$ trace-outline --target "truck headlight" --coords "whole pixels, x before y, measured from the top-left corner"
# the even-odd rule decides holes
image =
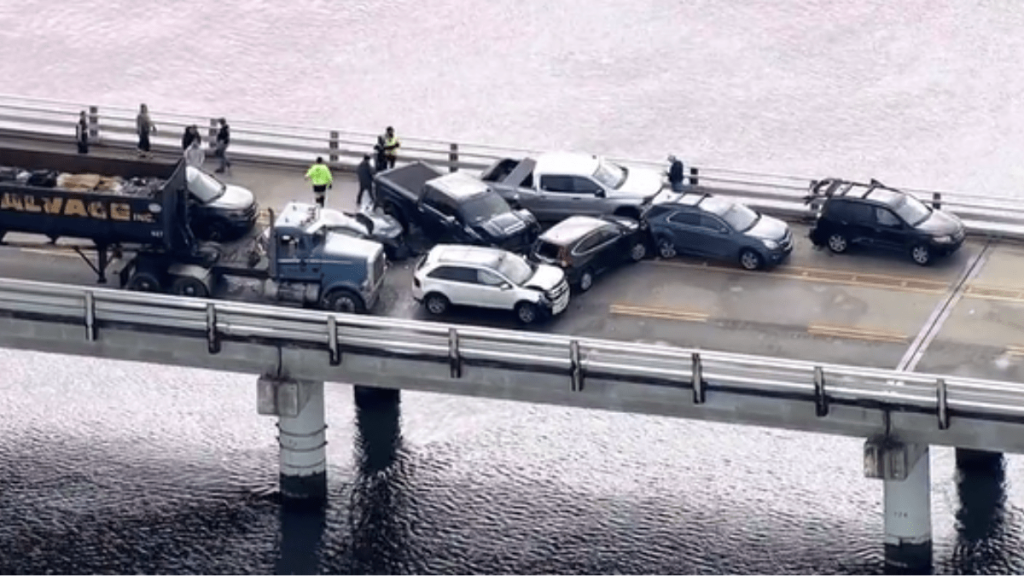
[[[774,250],[778,249],[779,245],[776,241],[767,239],[761,239],[762,242],[766,248],[770,250]]]
[[[943,236],[935,237],[934,242],[941,244],[953,243],[953,237],[950,235],[945,235]]]

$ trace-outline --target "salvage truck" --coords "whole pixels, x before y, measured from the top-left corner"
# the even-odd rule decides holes
[[[189,194],[187,165],[111,158],[88,158],[76,155],[0,149],[0,226],[0,242],[11,245],[39,247],[32,237],[46,236],[54,247],[75,250],[97,274],[103,284],[113,255],[122,265],[117,274],[122,289],[197,297],[223,296],[223,280],[231,278],[250,283],[261,300],[362,314],[376,304],[387,266],[383,248],[379,243],[331,232],[327,222],[306,205],[288,205],[276,219],[271,212],[269,233],[258,225],[234,242],[199,241],[192,229],[194,203]],[[74,245],[56,244],[62,238],[88,242]],[[85,251],[96,251],[95,265]]]
[[[614,215],[638,219],[645,208],[664,187],[662,176],[657,170],[623,166],[598,156],[568,152],[551,152],[534,157],[501,159],[483,171],[481,177],[512,206],[527,209],[542,222],[549,223],[558,222],[572,216],[583,215],[595,216]]]

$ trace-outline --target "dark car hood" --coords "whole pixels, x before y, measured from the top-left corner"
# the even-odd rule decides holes
[[[949,213],[938,210],[933,210],[930,216],[915,227],[920,231],[932,235],[954,235],[962,230],[963,225],[959,218]]]
[[[520,212],[509,212],[494,216],[488,220],[478,223],[473,227],[475,231],[493,239],[502,239],[514,236],[519,234],[526,230],[528,226],[528,222]]]

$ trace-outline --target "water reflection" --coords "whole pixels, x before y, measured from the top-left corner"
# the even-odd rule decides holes
[[[1010,560],[1006,555],[1006,550],[1012,550],[1015,544],[1006,531],[1006,483],[1004,461],[1001,455],[982,453],[971,454],[966,452],[958,455],[956,479],[960,508],[956,513],[957,540],[953,553],[953,563],[961,573],[1007,573],[1011,571]]]
[[[352,542],[352,560],[355,573],[378,574],[408,572],[408,537],[401,519],[407,516],[402,487],[403,476],[401,456],[402,442],[400,427],[400,395],[399,391],[356,386],[355,391],[357,438],[357,477],[352,488],[349,519]]]

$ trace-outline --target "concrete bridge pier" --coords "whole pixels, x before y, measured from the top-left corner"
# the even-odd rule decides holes
[[[864,460],[865,476],[883,480],[884,500],[884,530],[885,560],[888,567],[912,573],[929,573],[932,566],[932,540],[930,494],[930,458],[928,445],[906,444],[889,437],[867,439],[865,445]]]
[[[323,382],[294,380],[266,375],[258,378],[258,413],[264,415],[278,416],[279,441],[280,488],[283,501],[293,504],[323,505],[327,495],[326,464],[326,430]]]

